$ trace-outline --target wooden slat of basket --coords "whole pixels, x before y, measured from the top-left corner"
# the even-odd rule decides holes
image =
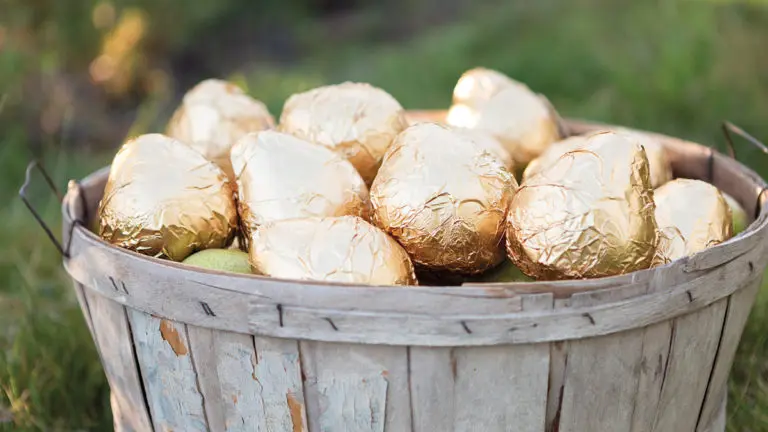
[[[720,411],[721,403],[727,392],[727,381],[740,339],[755,298],[761,286],[761,280],[755,280],[745,288],[733,294],[729,299],[726,313],[726,317],[720,340],[720,344],[709,381],[706,399],[702,407],[699,422],[699,430],[712,423]]]
[[[84,296],[94,323],[94,335],[111,391],[111,401],[117,432],[152,430],[149,408],[146,404],[143,386],[134,350],[133,340],[126,313],[125,307],[120,304],[107,299],[92,291],[88,290]]]
[[[191,431],[208,431],[208,425],[202,397],[197,382],[197,374],[189,348],[190,344],[184,324],[152,316],[136,310],[128,310],[128,316],[133,335],[139,365],[146,392],[153,424],[156,431],[178,430]]]
[[[409,430],[411,426],[411,410],[406,347],[379,346],[300,341],[302,369],[306,377],[305,394],[310,431],[360,431],[383,432],[385,423],[391,431]]]
[[[701,310],[676,319],[673,326],[670,349],[662,383],[662,389],[655,422],[655,431],[690,431],[695,429],[701,407],[704,400],[709,374],[702,375],[702,371],[711,371],[721,334],[723,321],[728,299],[723,299]]]

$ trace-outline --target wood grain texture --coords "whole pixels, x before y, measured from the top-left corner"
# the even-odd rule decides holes
[[[644,335],[643,328],[605,336],[567,342],[567,361],[565,370],[558,432],[602,431],[630,431],[633,407],[635,405]],[[600,293],[585,293],[571,298],[571,307],[589,306],[603,301],[606,296],[613,299],[618,293],[608,291]]]
[[[189,349],[194,359],[199,390],[202,397],[209,430],[213,432],[226,431],[225,406],[228,401],[223,399],[217,365],[221,354],[216,343],[217,335],[221,332],[205,328],[190,325],[186,327],[189,343]],[[243,336],[249,339],[251,337]]]
[[[430,314],[431,307],[420,313],[406,313],[394,310],[395,299],[407,303],[409,296],[396,297],[410,288],[380,289],[383,301],[376,310],[366,309],[367,300],[358,307],[346,310],[296,306],[286,303],[280,307],[254,293],[247,294],[191,284],[189,277],[198,278],[206,273],[176,269],[167,272],[163,266],[147,265],[146,261],[129,273],[126,263],[100,259],[114,252],[113,248],[93,247],[94,254],[84,253],[78,268],[87,270],[90,279],[89,288],[119,302],[138,304],[161,317],[172,317],[187,323],[209,328],[287,338],[399,345],[458,346],[543,342],[596,336],[648,325],[692,312],[732,293],[749,273],[749,262],[757,263],[763,252],[759,247],[737,259],[710,271],[701,272],[697,278],[652,295],[643,295],[588,307],[571,307],[535,313],[519,313],[525,296],[515,298],[517,305],[507,312],[500,312],[512,299],[502,297],[494,312],[480,313],[447,314],[440,310]],[[322,297],[322,290],[344,290],[339,287],[302,285],[272,280],[273,284],[285,283],[287,290],[299,287],[305,294],[301,301],[307,303]],[[495,298],[481,297],[478,304],[470,297],[453,297],[443,292],[442,296],[477,307],[493,302]],[[360,289],[361,295],[346,295],[346,305],[351,305],[366,292],[377,288]],[[729,280],[733,283],[720,287],[720,280]],[[368,293],[370,302],[379,294]],[[391,311],[381,310],[388,301]],[[152,281],[156,280],[155,288],[146,288]],[[435,296],[420,290],[418,295]],[[86,267],[85,255],[92,258]],[[68,265],[79,261],[73,258]],[[443,290],[431,288],[433,293]]]
[[[672,431],[693,431],[696,427],[699,412],[703,402],[706,389],[720,337],[728,299],[724,299],[701,310],[675,320],[671,338],[670,350],[664,375],[654,430],[659,432]]]
[[[130,309],[128,315],[133,332],[136,351],[143,378],[153,422],[156,431],[207,431],[207,422],[202,397],[197,384],[195,367],[189,351],[189,343],[184,324],[178,323],[155,317]]]
[[[413,422],[413,432],[452,431],[454,423],[454,378],[456,371],[456,364],[452,354],[453,348],[432,347],[409,347],[409,371],[411,399]]]
[[[89,305],[85,296],[86,290],[81,284],[73,280],[73,288],[84,319],[94,341],[96,343],[95,335],[93,327],[92,319]]]
[[[604,431],[630,431],[633,407],[636,400],[639,364],[644,332],[639,330],[618,333],[613,335],[568,342],[568,355],[559,428],[559,432]]]
[[[643,334],[642,347],[639,364],[639,373],[637,387],[637,394],[632,412],[632,421],[631,432],[652,432],[661,393],[670,346],[670,340],[672,333],[672,321],[666,321],[642,329]]]
[[[719,347],[710,378],[704,403],[702,407],[699,422],[699,430],[712,423],[719,414],[723,400],[727,392],[727,382],[739,342],[752,306],[763,279],[759,277],[744,288],[732,295],[728,303],[725,321]]]
[[[488,347],[454,348],[452,354],[452,361],[455,365],[454,410],[454,430],[462,431],[477,430],[492,432],[496,431],[537,432],[544,430],[546,414],[550,348],[548,343],[536,344],[508,345]],[[524,304],[524,311],[550,310],[553,306],[552,294],[529,296]]]
[[[296,341],[257,337],[227,332],[218,332],[207,329],[189,326],[188,331],[190,347],[195,362],[200,390],[203,397],[210,430],[215,431],[288,431],[295,432],[306,431],[306,420],[297,346]]]
[[[326,432],[337,431],[374,431],[381,432],[385,430],[406,431],[411,429],[411,414],[408,378],[407,349],[403,347],[373,346],[300,341],[302,371],[306,378],[304,385],[309,430]]]
[[[87,290],[83,299],[87,301],[92,319],[96,323],[94,335],[98,349],[111,391],[111,405],[113,409],[115,429],[125,431],[142,431],[153,430],[149,411],[144,399],[144,394],[139,370],[134,353],[132,336],[124,307],[118,304]]]

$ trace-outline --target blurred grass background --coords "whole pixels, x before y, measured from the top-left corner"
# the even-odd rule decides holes
[[[124,136],[161,129],[184,91],[203,78],[222,77],[238,82],[279,116],[283,101],[292,93],[323,84],[351,80],[367,81],[386,89],[407,108],[444,108],[449,104],[452,87],[463,70],[479,65],[499,69],[548,96],[563,115],[650,129],[722,147],[719,123],[727,118],[763,140],[768,140],[768,8],[767,2],[703,1],[542,0],[538,2],[486,0],[281,0],[246,1],[140,0],[1,0],[0,5],[0,179],[0,331],[0,430],[111,430],[108,390],[97,356],[54,248],[16,197],[29,158],[42,157],[60,185],[108,163]],[[768,431],[768,285],[762,291],[745,333],[731,378],[728,431]],[[58,226],[58,207],[39,183],[32,192],[50,224]],[[768,177],[768,158],[742,142],[738,157]]]

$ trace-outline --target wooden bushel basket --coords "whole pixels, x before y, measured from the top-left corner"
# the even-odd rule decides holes
[[[421,432],[466,431],[651,432],[724,431],[728,376],[741,334],[768,261],[768,200],[764,199],[765,181],[737,161],[690,142],[654,134],[666,145],[676,176],[706,179],[737,199],[755,220],[746,231],[722,244],[665,266],[604,279],[449,287],[382,287],[323,284],[205,271],[110,246],[88,230],[105,185],[107,168],[71,185],[63,204],[65,244],[70,244],[64,261],[100,355],[111,389],[115,428],[119,431],[354,431]],[[568,121],[567,126],[575,134],[597,129],[599,125]]]

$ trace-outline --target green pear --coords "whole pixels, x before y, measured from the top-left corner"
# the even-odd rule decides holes
[[[228,249],[206,249],[191,255],[182,262],[188,265],[227,272],[248,274],[252,273],[247,253],[238,250]]]
[[[508,282],[531,282],[536,280],[526,275],[516,266],[510,260],[506,260],[494,268],[493,268],[481,274],[468,278],[468,281],[475,282],[493,283]]]
[[[721,193],[731,210],[732,216],[733,234],[736,235],[743,231],[747,225],[747,216],[745,211],[741,205],[731,196],[721,191]]]

